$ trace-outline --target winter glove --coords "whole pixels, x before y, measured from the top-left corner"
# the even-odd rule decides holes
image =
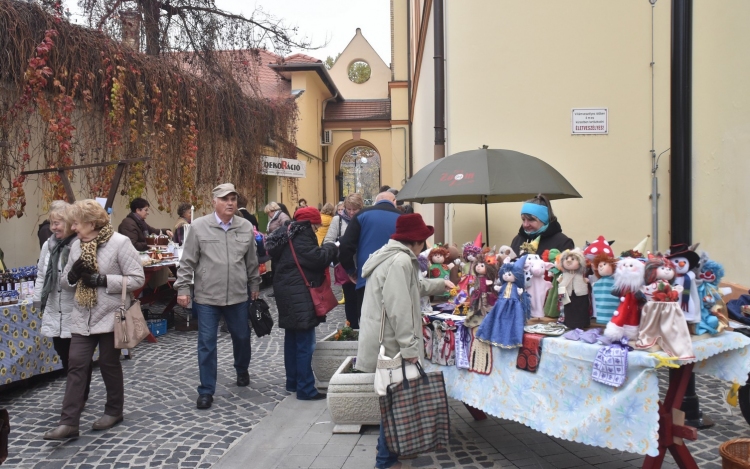
[[[101,287],[107,287],[107,276],[96,273],[92,273],[84,271],[81,276],[83,284],[92,288]]]
[[[84,266],[83,260],[79,258],[71,267],[67,277],[69,285],[75,285],[81,277],[83,272],[87,270]]]

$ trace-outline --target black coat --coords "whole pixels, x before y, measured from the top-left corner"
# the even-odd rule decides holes
[[[297,258],[308,281],[315,287],[330,281],[326,273],[331,263],[337,256],[337,247],[331,242],[318,247],[316,236],[309,221],[287,222],[266,238],[266,248],[273,260],[273,282],[275,298],[279,313],[279,327],[284,329],[301,330],[310,330],[325,320],[316,316],[311,296],[295,262],[289,244],[291,239]],[[286,230],[291,224],[291,231]]]
[[[541,255],[545,250],[557,249],[561,252],[567,249],[574,249],[575,245],[572,239],[563,234],[561,227],[558,221],[552,221],[549,225],[546,231],[541,234],[540,242],[538,247],[537,254]],[[532,241],[539,235],[534,235],[530,236],[526,234],[521,226],[518,233],[511,243],[511,247],[516,255],[520,255],[520,248],[523,243]]]

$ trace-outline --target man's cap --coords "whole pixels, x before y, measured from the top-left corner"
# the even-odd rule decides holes
[[[215,187],[212,191],[212,195],[219,198],[224,197],[232,193],[238,194],[235,187],[232,183],[224,183]]]

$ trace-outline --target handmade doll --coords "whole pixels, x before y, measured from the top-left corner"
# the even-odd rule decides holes
[[[428,273],[428,278],[432,278],[449,279],[450,275],[450,270],[455,266],[452,264],[446,264],[446,260],[450,253],[445,247],[439,246],[433,248],[428,255],[428,259],[430,263]],[[450,297],[450,293],[446,291],[445,293],[435,296],[434,299],[444,300]]]
[[[560,261],[560,251],[556,249],[552,249],[550,250],[545,250],[542,255],[542,259],[553,264],[550,268],[548,272],[551,276],[551,286],[548,291],[544,306],[544,316],[550,318],[558,318],[560,314],[559,276],[561,273],[559,261]]]
[[[603,254],[608,256],[613,259],[614,253],[610,245],[615,241],[607,241],[603,236],[599,236],[593,243],[587,243],[587,245],[583,252],[584,255],[587,260],[592,261],[598,256]]]
[[[554,266],[552,263],[544,261],[540,256],[535,254],[528,255],[524,265],[525,277],[529,280],[524,282],[526,290],[530,297],[531,307],[531,318],[540,318],[544,317],[544,304],[548,290],[552,287],[552,283],[544,279],[546,271]]]
[[[690,323],[697,323],[701,321],[700,306],[700,302],[696,280],[696,276],[693,270],[699,266],[700,258],[698,254],[693,251],[685,244],[678,244],[670,247],[670,254],[666,256],[673,262],[676,275],[674,283],[683,287],[682,296],[680,300],[680,305],[684,313],[686,320]]]
[[[472,268],[478,257],[481,253],[481,245],[478,246],[469,242],[468,242],[463,245],[462,252],[462,278],[458,285],[460,289],[469,293],[470,286],[473,284],[474,280],[472,273]]]
[[[563,305],[564,323],[566,327],[574,329],[578,328],[582,329],[590,326],[590,314],[589,309],[590,305],[588,293],[588,282],[585,277],[586,262],[582,252],[578,249],[564,251],[561,255],[561,261],[562,273],[559,280],[559,284],[558,293],[563,294]]]
[[[724,275],[724,270],[722,265],[710,259],[704,252],[701,256],[700,278],[702,281],[699,287],[699,296],[701,299],[701,321],[695,325],[695,333],[700,334],[707,333],[716,334],[722,331],[728,326],[729,322],[726,310],[726,306],[722,298],[725,293],[719,285]]]
[[[471,301],[471,309],[465,321],[465,325],[470,328],[478,326],[490,310],[494,305],[497,299],[497,295],[493,288],[493,285],[497,277],[497,265],[486,262],[484,257],[480,255],[473,268],[474,284],[470,297]]]
[[[454,285],[458,285],[461,279],[462,270],[462,266],[461,255],[457,245],[455,244],[451,244],[447,246],[449,254],[445,261],[449,264],[454,266],[450,270],[449,279]]]
[[[690,333],[682,311],[678,303],[682,287],[678,286],[672,287],[669,282],[674,275],[670,260],[662,257],[653,257],[644,265],[645,285],[641,287],[647,301],[642,308],[639,327],[638,337],[635,348],[640,349],[648,349],[657,345],[668,355],[682,359],[690,359],[694,358]]]
[[[638,332],[640,321],[640,304],[643,298],[641,290],[645,283],[644,279],[645,265],[637,259],[629,257],[618,260],[614,278],[614,287],[612,294],[620,299],[620,304],[605,329],[604,335],[613,341],[618,341],[624,337],[630,340],[635,340],[638,336]]]
[[[498,265],[502,265],[507,257],[511,260],[515,259],[517,256],[511,247],[506,245],[502,245],[497,251],[497,261]]]
[[[497,302],[477,330],[476,339],[480,341],[504,348],[514,348],[521,347],[523,339],[523,329],[525,324],[526,316],[522,302],[523,288],[523,267],[526,261],[524,256],[514,262],[507,261],[502,265],[500,274],[502,281]]]
[[[596,280],[592,285],[593,311],[597,323],[606,324],[612,319],[614,313],[619,305],[619,298],[612,295],[612,290],[614,286],[614,273],[617,261],[611,254],[602,253],[595,256],[592,262],[592,267]]]

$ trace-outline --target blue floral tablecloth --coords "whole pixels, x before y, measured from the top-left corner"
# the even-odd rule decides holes
[[[32,376],[56,370],[63,368],[59,358],[54,349],[52,339],[40,335],[42,313],[33,308],[31,304],[0,305],[0,385],[8,384],[12,382],[28,378]]]
[[[600,346],[559,338],[544,338],[538,372],[532,373],[515,368],[518,350],[507,350],[493,347],[493,372],[486,376],[460,369],[427,363],[426,371],[443,370],[448,395],[494,416],[519,422],[549,435],[586,444],[653,456],[658,455],[658,416],[659,382],[655,367],[659,361],[642,350],[628,353],[628,378],[620,388],[614,388],[591,380],[592,363]],[[750,338],[738,333],[727,332],[714,337],[701,337],[694,340],[695,362],[694,371],[728,381],[744,384],[750,371]]]

